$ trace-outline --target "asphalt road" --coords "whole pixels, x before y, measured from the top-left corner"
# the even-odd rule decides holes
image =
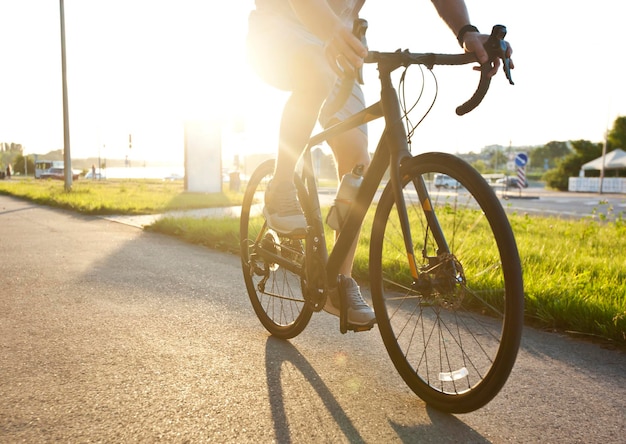
[[[490,404],[475,413],[448,416],[431,409],[405,387],[388,358],[376,329],[366,333],[340,335],[336,318],[324,313],[316,315],[303,334],[288,343],[269,337],[253,314],[242,281],[238,258],[101,218],[86,217],[0,196],[0,268],[2,279],[0,305],[0,442],[273,442],[560,443],[624,443],[626,432],[626,353],[549,332],[526,329],[518,361],[506,386]]]
[[[626,195],[620,194],[610,194],[562,192],[547,190],[542,187],[531,187],[524,189],[512,189],[506,190],[496,189],[496,193],[500,198],[506,210],[553,217],[565,218],[598,217],[603,214],[610,220],[614,220],[618,216],[623,218],[626,211]]]

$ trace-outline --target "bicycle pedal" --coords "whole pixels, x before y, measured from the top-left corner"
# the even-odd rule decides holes
[[[355,333],[368,331],[372,329],[376,322],[366,325],[360,325],[348,324],[347,327],[348,331],[354,331]]]
[[[347,321],[342,324],[340,321],[340,330],[343,335],[349,331],[353,331],[355,333],[370,331],[377,323],[376,318],[368,324],[364,325],[359,325],[353,324]]]

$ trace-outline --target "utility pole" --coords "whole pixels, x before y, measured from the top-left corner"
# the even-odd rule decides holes
[[[604,139],[602,149],[602,161],[600,173],[599,186],[599,194],[603,194],[603,185],[605,174],[606,151],[607,149],[608,127],[604,135]]]
[[[67,192],[71,191],[72,185],[72,171],[70,147],[69,119],[68,106],[67,82],[66,69],[66,57],[65,34],[64,9],[64,0],[60,0],[60,20],[61,42],[61,58],[62,80],[63,110],[64,145],[64,169],[65,191]]]

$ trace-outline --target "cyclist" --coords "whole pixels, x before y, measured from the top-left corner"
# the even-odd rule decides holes
[[[268,84],[291,93],[284,107],[280,124],[278,152],[274,176],[266,191],[264,213],[269,227],[285,236],[304,234],[306,222],[298,201],[293,179],[296,164],[317,122],[326,128],[363,109],[365,105],[362,91],[357,81],[353,82],[352,91],[341,109],[335,110],[333,99],[340,91],[342,78],[352,75],[363,63],[367,50],[352,33],[352,24],[366,0],[255,0],[256,8],[250,13],[247,43],[250,63],[260,77]],[[483,45],[489,36],[478,32],[477,28],[471,25],[464,0],[431,0],[440,16],[457,37],[459,43],[466,51],[475,53],[481,64],[489,60]],[[367,146],[367,128],[363,126],[338,136],[328,141],[336,161],[338,177],[342,177],[357,165],[368,166],[370,161]],[[351,276],[354,254],[356,247],[356,240],[340,271],[346,278],[341,281],[350,302],[348,309],[348,322],[357,326],[368,326],[375,322],[374,312],[362,298],[359,287]],[[340,314],[337,293],[330,294],[324,310],[336,315]],[[490,75],[496,74],[500,61],[496,60]],[[513,51],[507,46],[508,56]]]

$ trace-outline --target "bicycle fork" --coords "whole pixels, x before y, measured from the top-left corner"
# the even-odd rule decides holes
[[[418,268],[414,253],[414,247],[409,218],[403,191],[403,179],[406,162],[410,162],[412,156],[409,151],[406,132],[402,124],[402,116],[395,89],[391,83],[389,73],[381,69],[381,95],[387,129],[383,137],[390,149],[388,154],[390,159],[390,178],[392,189],[402,233],[410,271],[413,282],[412,286],[423,294],[425,290],[430,293],[432,287],[429,279],[425,278]],[[434,262],[438,262],[440,257],[450,257],[450,250],[436,215],[423,176],[412,178],[413,185],[417,193],[419,201],[429,228],[437,246],[436,258]],[[422,258],[429,258],[429,263],[433,262],[426,251],[426,245],[425,241],[422,251]],[[433,263],[427,269],[437,268],[437,264]]]
[[[417,194],[420,206],[426,222],[426,231],[423,239],[417,241],[422,242],[421,251],[421,259],[427,261],[427,265],[418,266],[415,255],[415,249],[413,236],[402,184],[402,173],[398,173],[395,179],[392,174],[392,186],[397,215],[400,225],[412,281],[411,288],[423,296],[427,297],[442,293],[447,293],[458,284],[463,282],[463,273],[462,266],[450,251],[449,246],[438,219],[424,179],[421,175],[410,179]],[[433,245],[434,240],[435,252],[429,251],[429,244]]]

